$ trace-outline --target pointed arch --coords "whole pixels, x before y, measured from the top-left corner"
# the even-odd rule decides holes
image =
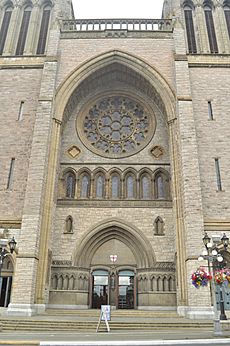
[[[170,177],[168,171],[165,170],[161,168],[159,169],[157,169],[154,173],[154,198],[157,199],[169,199],[170,197]]]
[[[82,168],[78,173],[78,194],[79,198],[87,199],[90,198],[92,188],[91,183],[92,179],[91,178],[91,172],[90,170],[86,168]]]
[[[215,30],[213,15],[213,5],[212,1],[209,0],[205,0],[203,4],[205,18],[206,26],[209,42],[210,52],[213,53],[218,53],[218,48]]]
[[[124,175],[124,197],[127,199],[133,199],[137,198],[137,173],[135,169],[129,168],[125,170]]]
[[[99,224],[92,229],[85,235],[79,241],[76,245],[76,250],[74,258],[74,265],[79,266],[90,267],[91,261],[95,253],[99,248],[103,244],[112,239],[116,239],[122,242],[128,246],[132,252],[135,258],[136,262],[138,268],[148,268],[152,266],[155,261],[152,248],[149,241],[140,230],[136,228],[129,224],[119,220],[114,219],[112,220],[107,220],[104,222]]]
[[[47,1],[43,3],[42,8],[42,14],[40,28],[39,36],[38,41],[36,54],[40,55],[43,54],[44,54],[46,46],[47,37],[48,33],[50,18],[52,5],[51,2]]]
[[[68,112],[67,106],[71,96],[80,84],[88,77],[97,71],[114,63],[117,63],[136,72],[143,78],[150,83],[156,94],[156,101],[162,113],[166,116],[167,120],[173,119],[175,116],[175,93],[162,75],[152,66],[143,60],[135,56],[119,50],[113,50],[102,54],[101,54],[87,61],[69,74],[59,87],[56,96],[56,104],[55,115],[58,120],[65,122]]]
[[[4,48],[10,23],[12,13],[13,9],[13,5],[12,2],[7,2],[5,5],[5,9],[1,26],[0,31],[0,55],[2,55]]]
[[[145,168],[141,170],[139,174],[139,187],[140,199],[145,200],[153,199],[152,198],[153,194],[152,193],[152,171],[149,169]]]
[[[154,230],[155,230],[154,234],[157,235],[164,235],[164,223],[163,219],[159,216],[155,219],[154,224]]]
[[[93,179],[92,177],[93,183],[93,197],[98,198],[105,198],[106,190],[106,173],[105,169],[99,167],[93,171]]]
[[[64,233],[73,233],[73,219],[71,215],[67,216],[67,217],[65,221],[65,228]]]
[[[122,172],[121,170],[116,168],[113,168],[109,170],[109,197],[112,199],[117,199],[121,198],[122,190]]]
[[[16,49],[15,55],[23,55],[24,50],[26,42],[27,36],[30,20],[32,10],[33,6],[31,2],[26,2],[23,9],[23,14],[20,29],[17,46]]]
[[[186,26],[187,40],[188,49],[189,53],[197,53],[197,49],[195,33],[194,26],[194,18],[193,20],[194,12],[194,4],[189,0],[188,0],[184,2],[183,6],[184,10],[185,26]]]
[[[66,170],[64,175],[65,191],[65,197],[69,198],[73,198],[75,197],[76,181],[76,176],[75,172],[71,169],[67,169],[69,170]]]

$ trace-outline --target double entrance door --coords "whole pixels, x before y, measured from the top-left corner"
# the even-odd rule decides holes
[[[95,270],[92,274],[92,308],[99,308],[103,305],[110,305],[115,307],[119,309],[134,309],[136,305],[136,297],[135,276],[133,271],[129,270],[122,270],[117,273],[110,273],[104,270]]]

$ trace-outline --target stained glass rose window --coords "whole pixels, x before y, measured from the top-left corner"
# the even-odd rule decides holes
[[[128,97],[118,96],[113,96],[111,97],[104,98],[98,101],[81,114],[80,118],[77,121],[77,128],[82,142],[91,150],[102,156],[111,157],[125,157],[133,154],[144,148],[150,141],[154,133],[155,127],[154,116],[140,103]]]

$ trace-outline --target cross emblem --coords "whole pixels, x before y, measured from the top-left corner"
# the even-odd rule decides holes
[[[114,263],[117,261],[117,257],[119,256],[116,255],[110,255],[110,261]]]

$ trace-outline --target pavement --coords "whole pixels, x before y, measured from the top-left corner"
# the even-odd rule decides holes
[[[16,330],[0,332],[0,345],[11,346],[9,345],[26,346],[119,346],[135,346],[186,345],[226,345],[230,346],[230,330],[223,330],[221,335],[214,336],[213,324],[205,328],[197,328],[192,325],[194,321],[190,320],[191,324],[189,328],[169,328],[161,330],[156,329],[152,330],[139,330],[135,329],[129,330],[113,330],[112,323],[110,332],[106,332],[106,327],[104,322],[102,322],[98,332],[92,330],[66,331],[57,330],[45,331],[24,331]],[[159,322],[163,321],[169,323],[175,320],[175,315],[172,319],[164,313],[159,313],[157,318],[151,317],[151,313],[146,312],[144,316],[136,312],[129,316],[124,316],[118,311],[115,315],[115,319],[124,323],[125,321],[148,321],[157,319]],[[34,316],[33,319],[37,321],[41,320],[49,322],[50,319],[55,320],[61,320],[69,321],[75,319],[84,321],[89,319],[87,315],[93,313],[85,311],[79,317],[76,312],[63,314],[46,314],[42,316]],[[98,319],[98,315],[94,315],[89,317],[96,322]],[[182,319],[178,317],[178,323]]]
[[[212,330],[203,330],[191,329],[180,331],[181,330],[159,331],[114,331],[106,332],[102,329],[104,331],[94,332],[65,332],[24,332],[20,331],[0,332],[0,345],[20,345],[28,346],[37,345],[46,346],[53,345],[90,346],[103,345],[109,346],[124,345],[144,345],[142,346],[158,345],[230,345],[230,332],[223,332],[221,336],[215,337]]]

